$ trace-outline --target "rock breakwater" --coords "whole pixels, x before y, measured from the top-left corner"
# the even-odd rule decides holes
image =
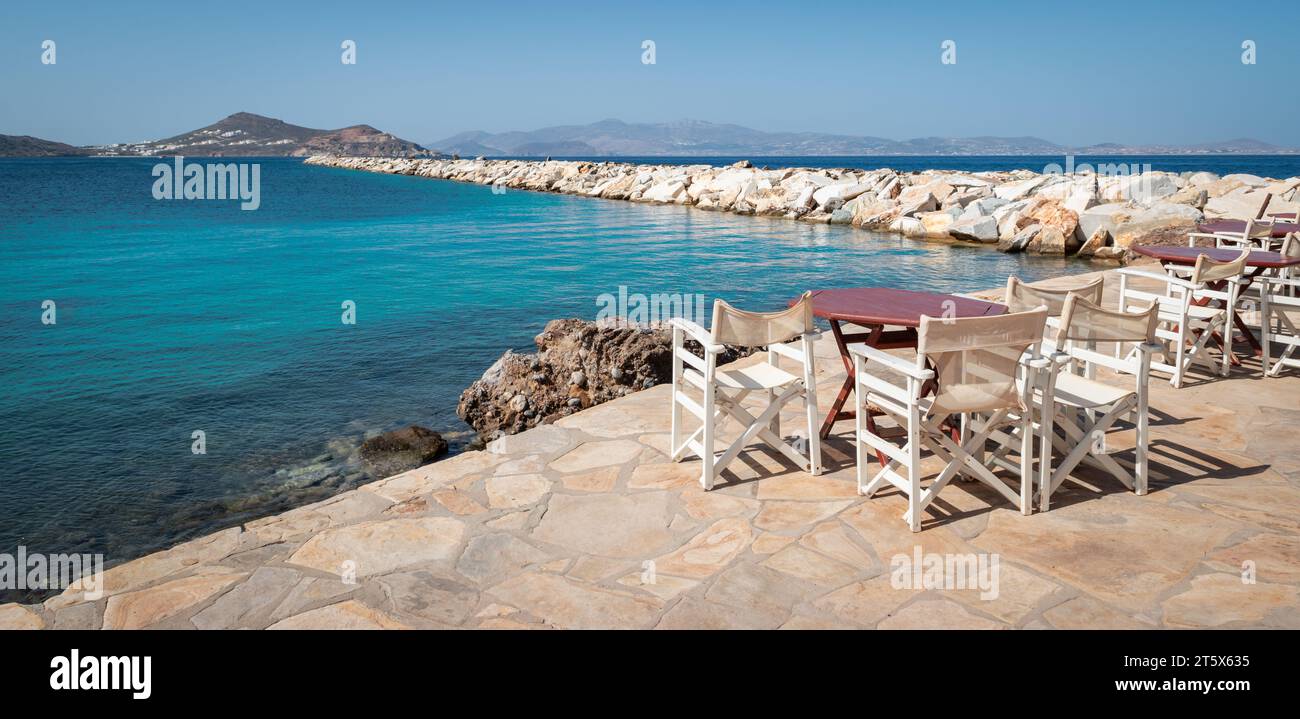
[[[862,170],[842,168],[756,168],[746,160],[724,168],[708,165],[642,165],[616,162],[461,159],[409,159],[320,155],[307,158],[307,164],[481,184],[501,188],[560,193],[598,198],[693,206],[700,209],[836,224],[900,233],[913,238],[995,245],[1000,251],[1079,256],[1101,261],[1123,261],[1133,244],[1181,244],[1199,221],[1217,217],[1254,217],[1266,203],[1269,213],[1300,210],[1300,177],[1279,180],[1243,174],[1144,172],[1126,165],[1100,166],[1094,172],[963,172],[936,170],[908,173],[888,169]]]

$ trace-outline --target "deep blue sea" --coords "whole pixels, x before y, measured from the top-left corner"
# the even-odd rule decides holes
[[[595,316],[601,292],[700,293],[758,310],[777,308],[806,288],[881,285],[956,291],[999,285],[1010,272],[1032,280],[1068,270],[1067,260],[1005,255],[989,249],[924,243],[848,228],[539,193],[493,193],[489,187],[308,166],[288,159],[261,159],[261,209],[242,212],[235,201],[152,199],[154,159],[0,160],[0,553],[25,544],[32,552],[104,552],[110,565],[206,532],[310,500],[365,479],[352,476],[342,485],[312,485],[312,473],[285,475],[372,431],[418,423],[453,435],[456,450],[470,438],[455,414],[457,396],[508,348],[527,349],[548,319]],[[1275,160],[1235,158],[1231,168],[1285,176],[1297,170],[1269,170]],[[934,166],[980,168],[972,158],[935,158]],[[342,302],[356,302],[356,324],[342,323]],[[194,431],[206,433],[206,454],[192,453]],[[54,302],[55,324],[42,323],[44,301]],[[1199,158],[1200,166],[1215,169],[1219,158]],[[771,162],[813,164],[812,157]]]

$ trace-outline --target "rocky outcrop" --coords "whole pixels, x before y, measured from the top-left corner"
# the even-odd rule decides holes
[[[448,443],[439,433],[417,425],[384,433],[365,440],[360,446],[359,454],[370,475],[374,477],[388,477],[432,462],[448,452]]]
[[[488,441],[504,434],[513,434],[592,406],[671,380],[671,330],[597,323],[579,319],[552,320],[535,339],[537,353],[522,354],[508,351],[461,395],[457,409],[458,416],[476,430],[482,440]],[[730,362],[751,352],[728,347],[718,363]],[[697,343],[688,340],[686,347],[698,355],[702,353]]]
[[[1127,165],[1097,167],[1095,172],[1064,174],[1027,171],[966,173],[934,170],[908,173],[887,169],[863,170],[836,168],[756,168],[744,161],[725,167],[702,165],[636,165],[617,162],[364,158],[321,155],[306,160],[312,164],[602,198],[694,206],[703,209],[885,230],[920,239],[996,244],[1003,251],[1069,255],[1090,244],[1088,257],[1112,260],[1124,257],[1129,244],[1184,243],[1186,233],[1205,217],[1255,217],[1266,198],[1271,212],[1300,210],[1300,177],[1281,181],[1242,174],[1139,172]],[[1096,246],[1097,230],[1104,229],[1107,245]]]

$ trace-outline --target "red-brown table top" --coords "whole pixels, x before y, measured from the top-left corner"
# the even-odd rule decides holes
[[[907,327],[919,327],[922,316],[941,317],[947,316],[961,318],[1004,314],[1007,309],[1004,305],[952,295],[881,287],[861,287],[812,291],[813,312],[818,317],[864,325],[893,325]]]
[[[1220,219],[1199,224],[1197,228],[1200,233],[1211,233],[1242,234],[1246,228],[1246,220]],[[1272,238],[1281,238],[1292,232],[1300,232],[1300,224],[1280,222],[1273,225],[1271,234]]]
[[[1293,220],[1297,218],[1297,213],[1293,212],[1279,212],[1277,213],[1268,213],[1268,216],[1279,219],[1291,219]]]
[[[1171,246],[1142,246],[1131,247],[1135,253],[1151,257],[1166,262],[1190,265],[1195,264],[1197,256],[1206,255],[1216,262],[1225,262],[1234,260],[1240,256],[1240,250],[1229,248],[1214,248]],[[1269,268],[1287,267],[1300,265],[1300,258],[1285,257],[1277,252],[1258,250],[1252,250],[1247,260],[1247,265],[1252,267]]]

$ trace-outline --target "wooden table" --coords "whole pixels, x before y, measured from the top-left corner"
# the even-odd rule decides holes
[[[1210,234],[1218,233],[1239,235],[1245,232],[1247,222],[1242,220],[1222,219],[1202,223],[1197,226],[1198,232]],[[1300,224],[1294,223],[1279,222],[1272,225],[1271,238],[1282,238],[1293,232],[1300,232]]]
[[[1194,265],[1199,256],[1204,255],[1217,262],[1226,262],[1234,260],[1240,256],[1240,250],[1231,248],[1207,248],[1176,246],[1135,246],[1130,249],[1135,253],[1154,258],[1164,263],[1187,266]],[[1300,266],[1300,258],[1285,257],[1279,253],[1261,250],[1251,250],[1246,264],[1249,271],[1243,275],[1243,290],[1251,284],[1256,277],[1267,270]],[[1244,336],[1256,355],[1262,354],[1262,348],[1258,340],[1246,325],[1240,313],[1234,313],[1234,325]],[[1221,290],[1226,286],[1226,280],[1211,284],[1210,289]],[[1211,298],[1203,298],[1197,304],[1206,305]],[[1244,292],[1238,296],[1244,300]]]
[[[862,342],[881,349],[914,348],[917,344],[917,329],[923,316],[962,318],[1005,314],[1007,308],[1000,304],[951,295],[878,287],[816,290],[812,292],[813,311],[816,316],[828,320],[847,374],[846,378],[820,430],[821,438],[828,437],[836,420],[855,418],[856,412],[842,410],[854,388],[854,364],[848,348],[848,344]],[[867,328],[867,332],[845,333],[841,326],[844,322]],[[885,331],[886,326],[902,328]]]

